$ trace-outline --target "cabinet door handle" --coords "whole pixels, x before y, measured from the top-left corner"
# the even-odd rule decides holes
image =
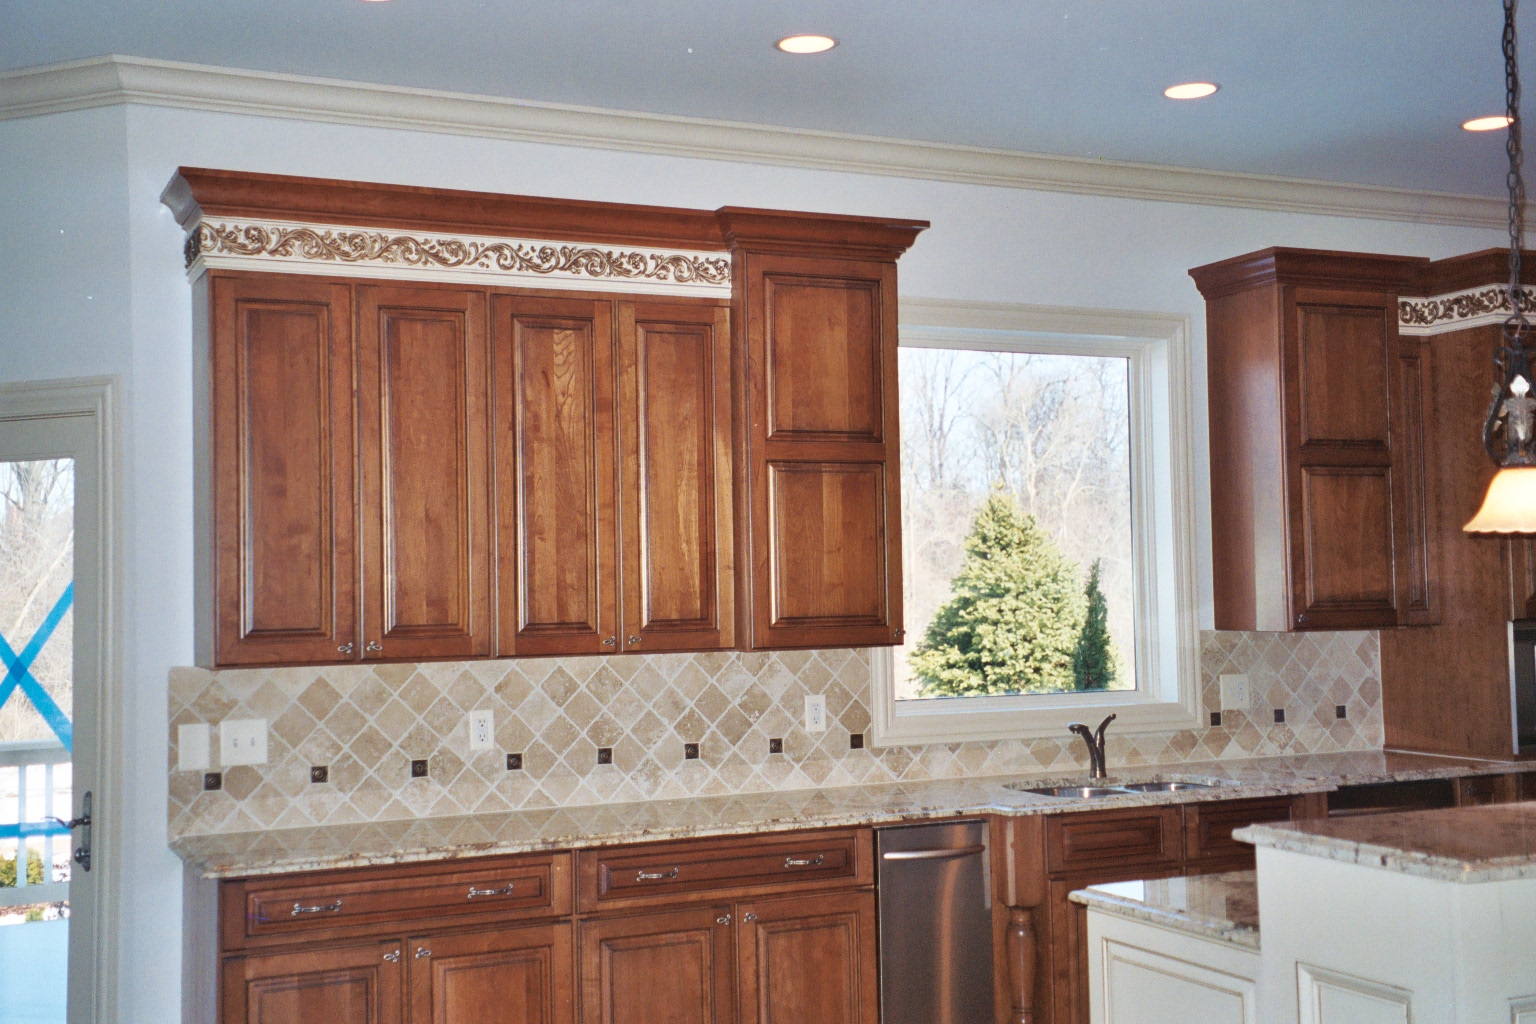
[[[381,652],[383,649],[382,645],[376,641],[369,641],[366,646],[366,650],[376,652]]]
[[[893,636],[899,639],[905,636],[907,630],[899,628],[893,631]]]
[[[724,925],[730,924],[731,920],[731,914],[726,914],[716,918],[717,924]]]
[[[616,638],[610,637],[602,640],[602,645],[610,647],[616,646]]]
[[[337,650],[339,653],[348,654],[352,653],[354,649],[354,643],[350,642],[343,645],[338,645]]]
[[[784,866],[786,869],[790,868],[811,867],[820,866],[824,859],[822,854],[818,854],[811,858],[797,858],[790,856],[785,858]]]
[[[636,878],[637,881],[649,881],[668,880],[677,878],[679,873],[679,869],[675,867],[664,872],[653,872],[637,871]]]
[[[631,645],[636,645],[641,643],[642,639],[640,636],[631,634],[627,638],[628,643]]]
[[[472,899],[479,897],[491,897],[511,895],[514,891],[515,883],[509,883],[503,887],[486,889],[480,889],[473,886],[469,887],[467,898]]]
[[[342,899],[338,899],[328,904],[306,906],[297,902],[292,905],[291,916],[326,913],[340,913],[343,903]]]
[[[743,914],[743,921],[747,923],[758,921],[758,916],[754,913],[749,911]]]
[[[399,950],[395,950],[383,955],[383,960],[387,962],[398,963],[401,955]]]
[[[432,952],[429,948],[423,947],[418,947],[415,952],[415,959],[422,959],[432,957]]]

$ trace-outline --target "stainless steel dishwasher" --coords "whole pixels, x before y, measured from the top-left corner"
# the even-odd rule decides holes
[[[882,1024],[990,1024],[993,1020],[993,959],[990,882],[984,821],[877,828],[881,1009]]]

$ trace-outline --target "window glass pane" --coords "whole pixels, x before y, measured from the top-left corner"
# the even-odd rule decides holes
[[[903,346],[900,351],[904,568],[906,644],[895,652],[897,700],[1136,688],[1129,426],[1129,362],[1126,358]]]

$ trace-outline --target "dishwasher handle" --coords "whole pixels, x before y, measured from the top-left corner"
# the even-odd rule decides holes
[[[887,851],[880,856],[887,861],[917,861],[951,859],[969,856],[986,852],[987,848],[983,843],[964,847],[906,851]]]

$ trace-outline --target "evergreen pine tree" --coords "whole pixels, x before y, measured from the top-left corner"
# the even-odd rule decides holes
[[[998,490],[984,503],[965,542],[965,562],[951,584],[953,595],[938,611],[908,661],[915,676],[922,680],[921,696],[959,696],[1062,691],[1074,688],[1073,657],[1085,618],[1079,566],[1063,555],[1031,516],[1022,512],[1009,494]]]
[[[1086,600],[1086,613],[1073,655],[1072,666],[1076,690],[1101,690],[1109,688],[1114,681],[1117,667],[1113,644],[1107,625],[1107,602],[1100,586],[1101,560],[1097,559],[1092,563],[1085,590]]]

